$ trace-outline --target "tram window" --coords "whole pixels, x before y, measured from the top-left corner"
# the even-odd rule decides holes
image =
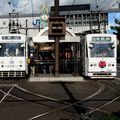
[[[21,44],[21,47],[25,47],[25,44]]]
[[[22,44],[20,43],[1,43],[0,48],[0,56],[24,56],[24,47],[21,47]]]
[[[112,49],[112,44],[110,43],[94,43],[93,46],[92,50],[91,48],[90,51],[91,57],[114,57],[114,48],[113,50],[114,46]]]
[[[89,45],[90,50],[91,49],[93,48],[93,44],[91,42]]]

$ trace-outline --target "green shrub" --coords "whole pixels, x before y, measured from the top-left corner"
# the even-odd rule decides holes
[[[102,120],[120,120],[120,118],[119,118],[116,116],[112,114],[109,114],[105,116]]]

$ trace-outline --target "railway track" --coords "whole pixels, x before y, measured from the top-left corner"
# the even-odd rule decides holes
[[[99,95],[102,91],[103,93],[104,88],[105,88],[104,84],[100,84],[99,82],[100,88],[100,89],[94,93],[88,96],[82,100],[72,103],[68,103],[68,105],[65,105],[61,107],[57,108],[54,109],[45,113],[40,114],[28,119],[29,120],[34,120],[41,117],[46,116],[53,113],[65,110],[65,109],[70,108],[70,107],[81,103],[93,97]]]
[[[120,89],[119,90],[108,85],[105,85],[106,87],[118,93],[115,94],[118,96],[105,103],[101,105],[97,106],[94,108],[93,108],[85,113],[85,114],[78,115],[70,119],[71,120],[78,120],[82,119],[83,120],[87,118],[89,119],[88,116],[93,113],[97,111],[101,110],[101,112],[105,112],[108,113],[106,112],[110,113],[107,111],[101,109],[104,108],[109,105],[118,100],[119,98],[120,100],[120,93],[119,95]],[[102,82],[103,83],[105,84],[106,83],[104,82],[109,83],[111,84],[112,83],[110,82],[115,83],[118,85],[118,83],[114,82],[116,81],[105,81],[107,80],[103,81]],[[101,79],[100,81],[101,82]],[[119,85],[120,85],[120,84],[119,84]]]
[[[44,96],[40,94],[36,94],[24,89],[25,88],[22,88],[19,86],[15,84],[11,85],[8,85],[7,89],[4,89],[4,86],[1,90],[0,88],[0,93],[1,91],[4,95],[2,99],[1,100],[1,104],[3,101],[8,95],[21,101],[27,101],[38,104],[43,107],[48,108],[50,109],[48,113],[47,114],[46,113],[42,113],[44,114],[43,117],[45,114],[47,115],[48,114],[56,112],[60,110],[61,111],[69,113],[71,115],[76,115],[77,113],[67,110],[65,109],[68,108],[74,105],[74,106],[81,107],[81,106],[77,104],[83,101],[91,98],[101,93],[104,89],[104,85],[101,85],[99,82],[100,87],[99,90],[98,90],[94,93],[87,97],[83,100],[82,101],[78,101],[74,103],[71,104],[71,103],[60,100],[59,100],[45,96]],[[60,103],[58,104],[60,105],[56,107],[55,105],[55,107],[39,102],[41,99],[48,100],[50,101]],[[21,92],[23,94],[25,95],[23,96],[20,95],[22,94],[18,94]],[[34,99],[34,100],[31,99],[35,98]],[[64,106],[60,107],[62,105]],[[29,93],[29,97],[28,95]]]
[[[100,87],[99,88],[95,93],[93,93],[90,95],[79,101],[79,100],[75,102],[72,103],[66,102],[62,100],[55,99],[47,96],[45,96],[41,94],[37,94],[27,90],[19,86],[17,85],[19,84],[14,84],[10,86],[6,89],[0,89],[0,92],[4,95],[0,101],[1,104],[8,95],[20,101],[27,101],[40,105],[40,106],[45,108],[49,110],[48,111],[37,115],[30,118],[27,120],[34,120],[41,117],[46,116],[53,113],[61,112],[70,114],[71,118],[70,120],[76,120],[80,118],[81,116],[81,115],[72,110],[68,110],[68,108],[75,106],[76,107],[82,107],[87,109],[87,112],[85,113],[83,117],[84,117],[95,112],[96,111],[107,113],[109,113],[110,112],[102,109],[103,108],[108,105],[109,105],[114,102],[120,98],[120,96],[118,96],[110,101],[100,106],[94,107],[96,108],[82,105],[79,104],[82,103],[95,97],[95,96],[99,96],[103,92],[106,87],[110,88],[110,89],[115,91],[118,92],[118,90],[110,86],[106,85],[107,84],[103,81],[97,81]],[[52,106],[49,102],[57,103],[57,106]],[[108,81],[107,83],[111,83],[111,80],[110,82]],[[23,95],[24,93],[24,97]],[[22,94],[19,94],[20,93]]]

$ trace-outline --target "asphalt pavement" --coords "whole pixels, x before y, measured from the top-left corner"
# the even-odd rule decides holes
[[[88,114],[87,118],[88,117],[92,116],[93,117],[98,119],[103,116],[107,113],[115,112],[119,112],[120,110],[120,101],[119,103],[120,98],[119,94],[120,90],[120,81],[119,64],[118,67],[118,76],[113,80],[95,80],[85,79],[82,77],[78,76],[66,75],[62,75],[58,77],[49,76],[41,76],[31,77],[28,79],[23,79],[11,80],[13,79],[5,80],[1,80],[0,83],[0,96],[1,100],[0,105],[0,120],[54,120],[70,120],[75,117],[78,116],[80,117],[86,114]],[[89,115],[90,112],[90,116]]]

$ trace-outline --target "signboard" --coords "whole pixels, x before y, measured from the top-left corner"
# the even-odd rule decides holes
[[[56,36],[59,37],[65,37],[66,31],[66,19],[63,17],[50,17],[49,20],[49,26],[48,31],[48,35],[50,39],[56,37]]]
[[[111,42],[111,37],[93,37],[92,40],[92,42]]]
[[[59,6],[59,11],[79,11],[86,10],[90,10],[90,4],[84,4],[80,5],[69,5]],[[51,7],[51,12],[54,11],[55,7],[54,9],[54,6]]]

